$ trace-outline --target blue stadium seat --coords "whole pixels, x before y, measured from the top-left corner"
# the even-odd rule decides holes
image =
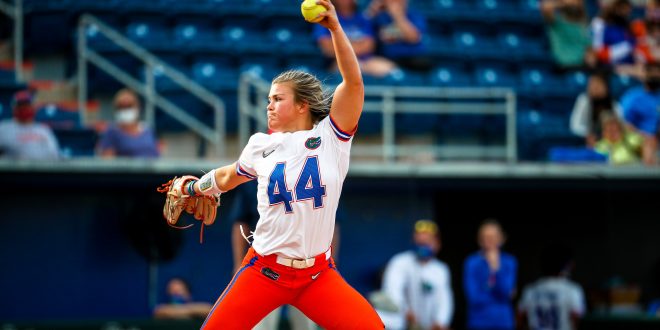
[[[285,57],[284,69],[299,69],[316,75],[320,78],[326,74],[325,63],[324,58],[320,56],[308,55],[301,55],[299,56],[293,55]]]
[[[500,65],[480,65],[476,67],[474,74],[476,83],[481,87],[516,87],[516,79],[514,75],[505,67]]]
[[[8,102],[6,103],[2,101],[0,101],[0,120],[2,120],[12,118],[12,111]]]
[[[535,67],[522,67],[520,71],[520,84],[518,87],[518,91],[523,94],[541,97],[546,96],[561,95],[564,91],[565,86],[561,80],[552,73],[549,69],[542,67]]]
[[[137,44],[150,50],[167,50],[174,49],[174,46],[171,41],[171,31],[166,26],[161,23],[146,21],[138,21],[129,24],[126,28],[126,34],[128,38],[137,43]]]
[[[509,1],[505,0],[476,0],[475,6],[476,4],[477,13],[481,16],[483,21],[496,21],[509,16],[511,15],[509,13],[515,12],[515,8],[514,4]]]
[[[441,65],[431,70],[429,80],[432,86],[438,86],[447,87],[470,86],[472,83],[471,78],[467,71],[463,68],[459,66],[445,65]]]
[[[294,55],[311,54],[320,56],[320,53],[313,37],[311,33],[305,30],[296,30],[286,27],[274,27],[268,31],[266,41],[271,44],[272,49],[276,49],[285,54],[296,54]]]
[[[65,129],[79,129],[83,126],[81,120],[78,110],[73,111],[59,107],[55,104],[45,104],[37,110],[35,121],[46,124],[52,128]]]
[[[613,74],[610,79],[610,87],[612,95],[616,98],[620,97],[628,90],[634,87],[636,87],[642,84],[639,80],[633,77],[629,76]]]
[[[444,20],[456,20],[464,18],[470,15],[471,9],[471,5],[470,0],[433,0],[432,5],[433,10],[427,13],[430,17],[434,18],[438,18]]]
[[[187,52],[194,53],[198,51],[220,49],[220,43],[213,29],[210,25],[189,23],[180,23],[174,27],[174,41],[179,49]]]
[[[456,56],[464,56],[466,55],[475,58],[499,58],[499,53],[494,42],[485,32],[479,29],[458,29],[453,33],[454,51],[456,52]]]
[[[588,77],[586,73],[581,71],[573,71],[575,72],[570,72],[565,75],[565,87],[568,92],[576,95],[585,91],[587,87]]]
[[[382,79],[383,83],[388,85],[405,86],[423,86],[427,85],[426,79],[422,73],[413,72],[401,69],[396,69]]]
[[[266,43],[264,37],[258,29],[234,25],[227,25],[221,29],[221,43],[223,47],[234,54],[249,53],[257,53],[264,54],[271,53],[272,49],[268,43]]]
[[[64,157],[68,158],[71,157],[90,157],[95,155],[95,149],[98,138],[98,134],[95,130],[87,128],[77,128],[75,129],[54,129],[53,132],[59,144],[60,150]]]
[[[536,38],[531,38],[515,30],[511,30],[507,31],[501,31],[497,37],[499,47],[500,45],[502,57],[517,61],[522,60],[526,60],[539,59],[545,57],[547,52],[543,46],[543,41],[539,40]]]
[[[279,59],[274,57],[252,56],[244,56],[240,58],[239,71],[241,73],[246,72],[250,72],[259,76],[268,81],[272,80],[272,79],[283,70],[280,66]]]
[[[218,92],[226,90],[235,90],[238,85],[238,72],[236,68],[221,62],[215,61],[200,61],[193,64],[192,69],[192,76],[195,81],[215,92]]]

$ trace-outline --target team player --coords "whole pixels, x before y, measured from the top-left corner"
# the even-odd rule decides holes
[[[572,255],[568,249],[563,247],[551,247],[544,252],[541,262],[543,266],[544,277],[538,280],[524,289],[518,308],[519,318],[533,330],[575,330],[579,320],[585,312],[585,306],[583,290],[579,285],[568,279],[573,266]]]
[[[318,0],[316,3],[328,8],[319,24],[330,31],[339,70],[343,79],[332,96],[324,93],[320,81],[310,74],[298,71],[286,71],[273,80],[268,98],[267,115],[270,134],[257,133],[252,136],[236,163],[216,169],[204,175],[199,181],[191,180],[186,189],[190,194],[203,195],[222,193],[250,180],[258,180],[257,200],[260,218],[253,234],[253,240],[241,266],[215,304],[203,325],[202,329],[250,329],[272,310],[284,304],[293,305],[324,329],[383,329],[384,325],[375,311],[361,295],[344,281],[335,266],[330,250],[339,198],[348,167],[352,138],[355,133],[364,102],[364,86],[356,56],[338,20],[334,6],[327,0]]]
[[[402,252],[392,257],[385,270],[383,277],[383,290],[397,307],[397,312],[378,311],[388,329],[415,329],[436,330],[449,329],[450,324],[453,313],[453,295],[450,280],[450,271],[446,264],[434,258],[439,251],[441,246],[440,233],[435,222],[428,220],[420,220],[415,223],[413,232],[414,250]]]

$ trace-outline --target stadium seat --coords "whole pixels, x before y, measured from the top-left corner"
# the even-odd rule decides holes
[[[285,54],[301,55],[306,54],[321,56],[312,34],[306,30],[297,30],[287,27],[274,27],[267,32],[267,37],[266,39],[270,45],[270,49],[276,49]]]
[[[127,37],[139,45],[148,49],[149,50],[167,50],[174,49],[171,40],[170,31],[166,26],[161,23],[148,21],[137,21],[129,24],[126,28],[126,33]]]
[[[471,4],[469,0],[433,0],[431,6],[432,10],[428,13],[431,18],[435,18],[446,21],[449,20],[457,20],[469,17],[471,10]]]
[[[474,72],[475,76],[475,80],[478,86],[483,87],[516,87],[516,79],[514,75],[510,72],[508,68],[500,65],[480,65],[476,67]]]
[[[177,46],[177,48],[183,51],[192,53],[212,49],[219,49],[220,43],[211,26],[210,25],[190,23],[180,23],[174,27],[174,41]]]
[[[0,120],[2,120],[12,118],[12,111],[8,103],[5,103],[0,101]]]
[[[53,132],[58,142],[62,155],[67,158],[74,157],[90,157],[95,155],[95,149],[98,138],[98,134],[94,129],[84,128],[78,128],[74,129],[54,129]]]
[[[563,94],[565,86],[562,81],[552,73],[549,69],[542,67],[523,67],[520,71],[520,84],[518,87],[518,91],[523,94],[541,97],[559,95]]]
[[[238,72],[235,67],[230,66],[225,63],[216,61],[198,61],[192,65],[192,78],[203,86],[210,89],[215,92],[218,92],[226,90],[234,90],[237,88],[238,80]]]
[[[435,68],[430,72],[430,76],[429,80],[432,86],[450,87],[470,86],[472,82],[470,76],[465,69],[459,66],[446,65],[442,65]]]
[[[78,111],[74,110],[65,109],[53,103],[49,103],[44,105],[37,109],[37,113],[35,119],[35,121],[46,124],[47,125],[54,129],[80,129],[82,125],[81,119]]]
[[[484,30],[475,28],[471,29],[458,29],[453,33],[454,51],[457,52],[456,56],[468,56],[476,59],[491,58],[499,58],[500,56],[494,41],[488,36]]]
[[[585,91],[587,87],[588,77],[586,73],[581,71],[576,71],[565,74],[565,80],[565,87],[567,91],[572,94],[577,95]]]
[[[475,6],[476,4],[477,13],[481,16],[483,21],[490,21],[495,22],[503,18],[508,17],[513,13],[515,13],[515,8],[514,4],[507,0],[476,0]]]
[[[616,98],[620,97],[628,90],[634,87],[641,85],[641,81],[635,78],[630,76],[613,74],[610,79],[610,87],[612,95]]]

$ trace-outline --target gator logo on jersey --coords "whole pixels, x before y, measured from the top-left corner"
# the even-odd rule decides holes
[[[321,144],[321,137],[313,137],[306,140],[305,145],[308,149],[313,150],[318,148]]]

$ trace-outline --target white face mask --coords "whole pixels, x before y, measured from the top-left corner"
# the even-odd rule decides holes
[[[137,121],[139,117],[139,112],[137,108],[123,108],[116,111],[115,118],[118,124],[128,124],[133,123]]]

